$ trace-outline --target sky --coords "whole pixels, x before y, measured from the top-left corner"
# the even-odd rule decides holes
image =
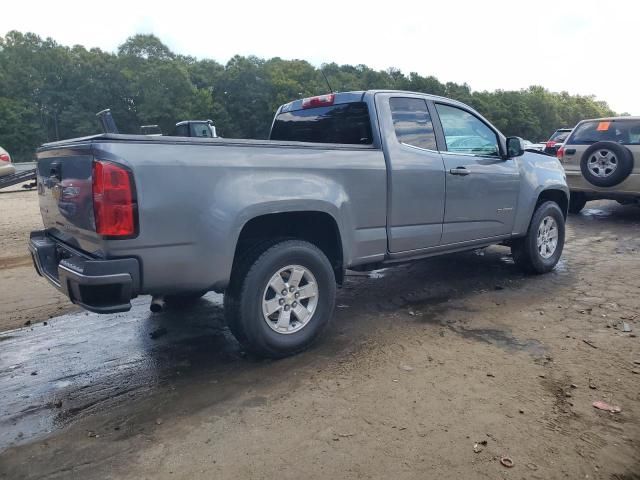
[[[363,64],[375,69],[398,68],[403,71],[435,76],[442,82],[468,83],[473,90],[518,89],[540,84],[552,91],[567,91],[572,94],[591,95],[608,102],[615,111],[640,115],[640,64],[638,60],[640,40],[640,0],[599,1],[593,0],[460,0],[375,2],[324,0],[320,2],[290,1],[207,1],[201,2],[117,0],[52,1],[30,0],[4,3],[0,16],[0,36],[11,30],[30,31],[69,46],[77,44],[113,51],[130,36],[139,33],[154,33],[176,53],[225,62],[235,54],[306,60],[319,67],[322,63]]]

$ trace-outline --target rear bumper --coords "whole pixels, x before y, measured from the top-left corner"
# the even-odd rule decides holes
[[[131,308],[130,300],[136,297],[140,289],[140,266],[137,259],[131,258],[102,260],[93,258],[69,247],[50,236],[44,231],[35,231],[30,234],[29,248],[38,274],[44,277],[56,288],[69,297],[72,302],[90,311],[100,313],[109,313],[127,311]]]
[[[15,166],[9,163],[3,164],[5,163],[0,163],[0,177],[1,177],[14,174],[16,171]]]
[[[605,198],[615,198],[616,195],[621,196],[640,196],[640,174],[632,173],[619,184],[611,187],[601,187],[595,186],[587,181],[579,170],[568,169],[565,167],[567,178],[567,183],[571,191],[579,191],[592,194],[594,197]]]

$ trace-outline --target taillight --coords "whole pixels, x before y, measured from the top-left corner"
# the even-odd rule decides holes
[[[8,154],[4,153],[0,153],[0,161],[11,163],[11,158]]]
[[[135,193],[131,173],[126,169],[114,163],[96,160],[93,164],[92,180],[93,202],[96,230],[98,234],[111,237],[133,236],[136,232],[136,214]]]
[[[333,105],[335,100],[335,94],[328,94],[314,97],[304,98],[302,102],[302,109]]]
[[[561,147],[557,150],[556,155],[558,160],[562,161],[563,159],[565,150],[564,147]]]

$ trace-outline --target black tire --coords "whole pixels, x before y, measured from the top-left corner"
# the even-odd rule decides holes
[[[578,214],[582,210],[586,204],[587,200],[586,195],[582,192],[571,192],[570,195],[569,205],[568,209],[570,213],[574,214]]]
[[[585,179],[593,185],[601,187],[611,187],[617,185],[627,178],[633,169],[634,163],[632,152],[629,149],[618,143],[610,141],[603,141],[591,145],[584,153],[581,159],[581,171]],[[597,171],[602,171],[605,176],[597,176],[589,169],[589,164],[597,163],[599,158],[604,158],[605,152],[610,152],[615,159],[615,168],[611,173],[607,173],[608,169],[603,167],[599,167]]]
[[[227,325],[234,336],[241,344],[247,345],[248,341],[243,329],[241,322],[237,321],[239,315],[240,295],[244,279],[255,261],[260,255],[273,246],[279,243],[287,240],[287,238],[277,238],[260,242],[247,250],[235,263],[229,285],[225,290],[223,300],[223,306]]]
[[[207,293],[207,291],[201,291],[197,292],[193,292],[181,294],[173,295],[168,295],[164,297],[165,303],[172,307],[186,307],[191,305],[197,302],[201,297]]]
[[[536,209],[533,215],[526,235],[513,241],[511,248],[514,261],[517,266],[527,273],[538,274],[546,273],[552,270],[558,262],[561,256],[564,244],[565,236],[565,221],[564,216],[559,206],[554,202],[548,201],[539,205]],[[546,258],[540,253],[537,243],[538,232],[543,220],[550,216],[555,222],[557,230],[557,243],[552,255]]]
[[[334,307],[336,287],[334,271],[328,259],[320,249],[308,242],[297,240],[286,240],[263,245],[244,257],[234,269],[231,282],[225,293],[224,307],[227,324],[238,341],[249,351],[259,356],[273,358],[280,358],[292,355],[306,349],[320,335],[331,319]],[[276,331],[268,324],[262,311],[263,297],[270,279],[279,270],[290,265],[300,265],[309,271],[316,279],[318,294],[315,310],[308,322],[299,330],[292,333],[281,333]]]

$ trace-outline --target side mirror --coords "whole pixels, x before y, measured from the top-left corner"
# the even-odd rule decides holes
[[[525,148],[523,140],[519,137],[508,137],[506,140],[507,154],[507,158],[511,158],[521,156],[525,153]]]

